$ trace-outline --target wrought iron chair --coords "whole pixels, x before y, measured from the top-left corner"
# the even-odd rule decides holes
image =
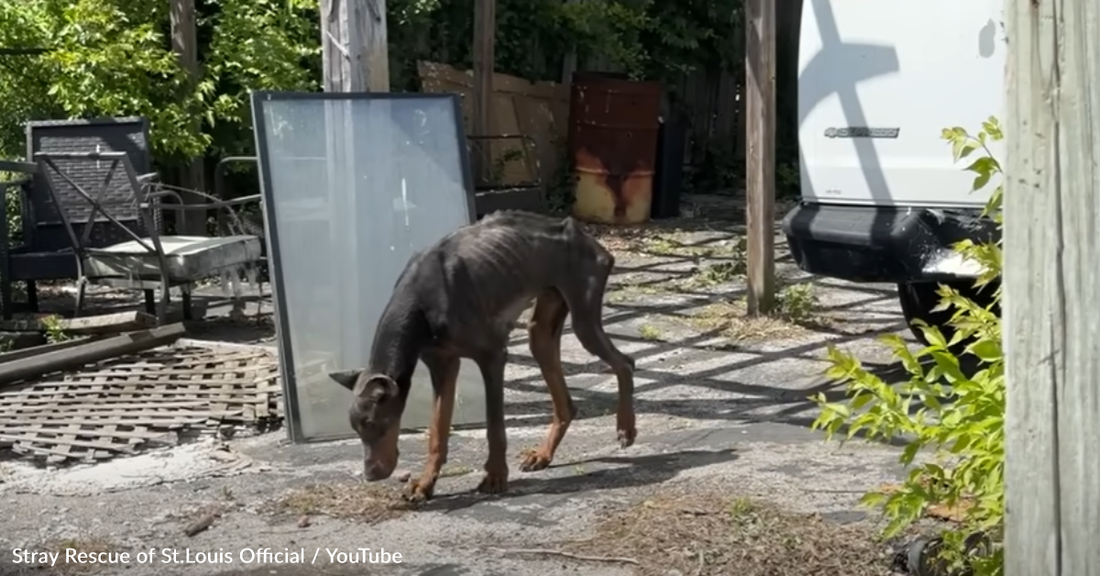
[[[214,276],[239,273],[257,265],[261,256],[261,239],[253,235],[210,237],[163,235],[160,216],[163,210],[196,210],[227,209],[238,230],[244,228],[230,207],[256,199],[251,197],[222,202],[197,190],[187,192],[209,199],[209,203],[184,205],[176,191],[153,180],[140,177],[125,152],[40,152],[33,155],[39,173],[48,183],[48,190],[56,205],[62,207],[58,212],[68,236],[77,269],[78,291],[75,314],[80,315],[86,287],[90,283],[145,291],[147,309],[152,305],[151,292],[159,287],[162,296],[156,306],[157,321],[165,323],[171,287],[179,287],[182,293],[184,319],[191,319],[191,289],[196,282]],[[62,162],[74,170],[80,164],[97,164],[106,170],[99,192],[91,193],[58,165]],[[126,241],[102,242],[103,234],[115,233],[126,237]],[[61,189],[82,200],[79,205],[62,197]],[[162,198],[176,198],[177,204],[162,204]]]
[[[153,181],[157,177],[152,172],[152,160],[148,145],[148,122],[140,117],[83,120],[53,120],[28,122],[26,126],[27,145],[26,162],[8,162],[5,170],[26,174],[18,184],[9,183],[20,206],[21,224],[18,229],[9,230],[5,221],[0,240],[5,250],[0,257],[0,306],[4,319],[10,319],[13,313],[12,282],[25,282],[28,308],[38,312],[37,280],[76,280],[77,270],[69,238],[48,184],[33,162],[33,155],[39,152],[91,152],[114,151],[126,153],[142,181]],[[80,165],[69,171],[71,178],[85,186],[91,186],[103,180],[103,166]],[[91,239],[92,244],[110,245],[123,239],[120,230],[101,230],[101,234]],[[85,205],[66,185],[59,192],[62,198],[61,206]],[[147,300],[152,312],[152,293],[148,293]]]
[[[12,275],[12,252],[18,253],[24,245],[15,243],[15,235],[11,229],[6,212],[0,219],[0,309],[5,320],[11,319],[12,315],[13,288]],[[26,190],[37,170],[34,164],[11,161],[0,161],[0,172],[4,172],[14,175],[0,181],[0,197],[7,201],[11,193],[22,205]],[[20,218],[24,229],[18,230],[20,238],[17,239],[22,241],[26,235],[26,218]]]

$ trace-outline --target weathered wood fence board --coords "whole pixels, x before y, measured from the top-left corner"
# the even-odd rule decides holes
[[[1100,438],[1100,251],[1095,239],[1100,220],[1100,57],[1100,9],[1094,0],[1045,0],[1005,3],[1005,22],[1008,41],[1005,182],[1005,297],[1003,334],[1006,346],[1007,407],[1006,420],[1006,501],[1005,576],[1088,576],[1100,574],[1100,459],[1095,454]]]

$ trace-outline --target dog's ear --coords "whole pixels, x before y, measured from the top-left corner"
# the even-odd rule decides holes
[[[375,402],[380,402],[397,397],[398,393],[398,388],[396,382],[388,376],[381,374],[376,374],[367,379],[360,393],[361,398],[368,398]]]
[[[354,390],[355,385],[358,380],[360,375],[365,370],[361,369],[352,369],[330,373],[329,376],[332,380],[338,383],[349,390]]]

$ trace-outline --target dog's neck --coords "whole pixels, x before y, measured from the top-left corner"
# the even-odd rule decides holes
[[[368,368],[370,374],[383,374],[394,380],[402,389],[407,388],[417,364],[421,350],[425,342],[425,325],[423,317],[419,311],[404,305],[398,299],[385,309],[376,330]]]

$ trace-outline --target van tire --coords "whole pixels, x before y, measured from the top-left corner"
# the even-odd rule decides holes
[[[914,320],[920,319],[932,326],[938,327],[946,340],[950,342],[956,331],[948,323],[955,311],[954,307],[941,311],[932,311],[940,302],[940,297],[937,293],[941,282],[898,283],[898,295],[903,315],[910,330],[922,345],[929,345],[920,327],[913,324]],[[984,287],[979,292],[973,285],[973,280],[965,281],[943,282],[981,306],[988,306],[997,287],[992,283]],[[964,351],[969,342],[963,341],[949,349],[956,357]],[[1000,311],[998,306],[992,311],[999,316]]]

